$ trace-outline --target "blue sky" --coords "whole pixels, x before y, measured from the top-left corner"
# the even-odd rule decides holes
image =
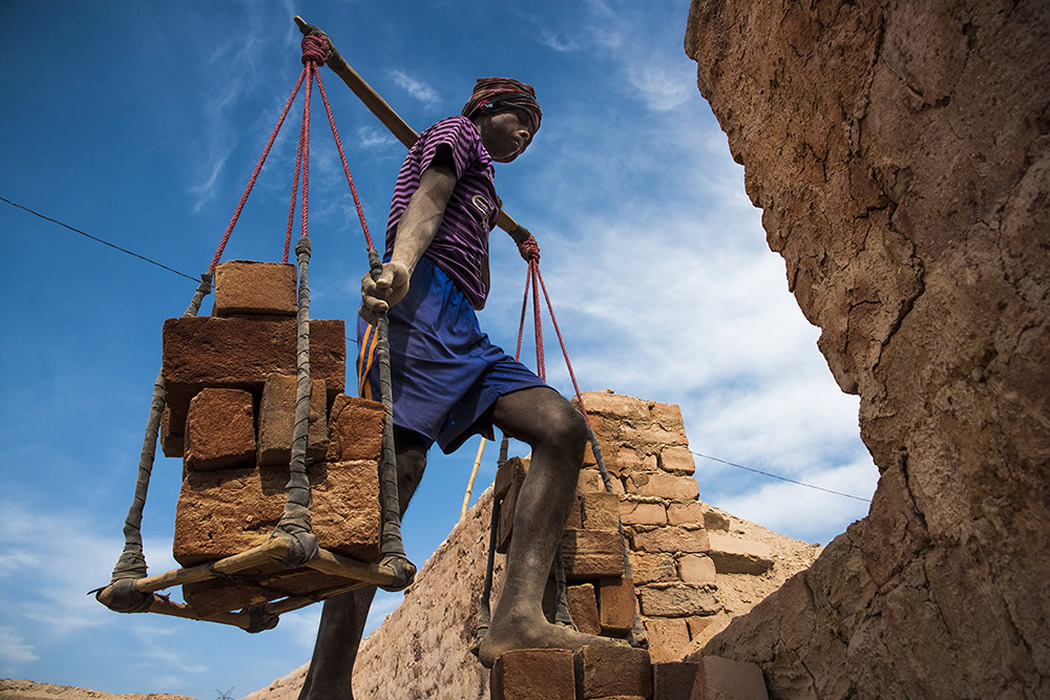
[[[0,142],[0,195],[193,276],[205,270],[259,153],[301,68],[294,13],[328,30],[348,60],[416,130],[460,110],[477,76],[510,75],[535,85],[544,113],[543,127],[529,150],[513,164],[497,167],[497,185],[508,212],[535,233],[543,251],[544,275],[583,390],[604,389],[682,405],[692,450],[869,498],[878,475],[857,433],[857,398],[841,395],[814,344],[819,332],[806,322],[786,287],[783,261],[767,249],[759,215],[743,191],[743,173],[695,83],[695,66],[682,51],[688,0],[551,2],[465,1],[315,2],[7,2],[0,4],[0,81],[5,93]],[[216,625],[108,612],[84,593],[105,583],[122,546],[121,525],[129,503],[153,379],[159,369],[162,321],[183,312],[195,284],[0,202],[0,229],[10,254],[1,303],[9,325],[0,345],[0,462],[3,478],[0,512],[9,535],[0,542],[0,675],[119,692],[163,691],[212,698],[231,689],[235,698],[265,685],[309,658],[318,608],[284,616],[278,629],[257,636]],[[321,111],[315,111],[311,170],[312,317],[353,319],[365,260],[363,240]],[[701,499],[799,539],[825,543],[866,512],[868,504],[777,481],[697,458]],[[403,149],[327,69],[323,75],[372,232],[381,232]],[[289,118],[224,257],[277,261],[281,254],[298,119]],[[456,456],[432,455],[431,466],[405,523],[406,547],[420,566],[456,522],[477,443],[471,440]],[[481,322],[498,343],[513,347],[526,268],[508,237],[496,230],[492,241],[493,294]],[[181,463],[159,458],[143,523],[151,573],[174,568],[170,548]],[[550,346],[547,375],[564,393],[572,390]],[[397,605],[399,595],[378,598],[372,625]],[[492,481],[495,454],[487,452],[476,494]]]

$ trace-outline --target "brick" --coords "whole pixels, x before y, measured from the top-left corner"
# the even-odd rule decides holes
[[[698,483],[691,477],[655,472],[657,473],[637,473],[629,474],[626,478],[626,489],[628,493],[643,496],[652,496],[683,501],[696,500],[699,495]]]
[[[567,586],[566,596],[570,614],[579,631],[588,634],[597,635],[601,633],[601,627],[594,584],[587,584]]]
[[[716,579],[716,569],[714,561],[708,555],[688,554],[682,556],[679,561],[679,576],[682,581],[695,584],[714,583]]]
[[[599,471],[593,467],[581,469],[578,476],[577,489],[577,493],[596,492],[601,492],[605,491],[605,487]]]
[[[273,374],[268,377],[265,383],[260,404],[256,464],[261,466],[289,465],[294,432],[297,391],[297,377],[290,375]],[[312,380],[311,385],[307,454],[308,461],[324,461],[329,440],[327,417],[325,384],[323,380]]]
[[[705,656],[700,661],[693,693],[690,700],[769,700],[762,671],[756,664],[737,661],[715,656]]]
[[[215,302],[213,315],[223,317],[239,315],[295,316],[297,312],[297,270],[295,265],[291,264],[236,260],[217,265],[215,272]]]
[[[173,550],[176,561],[183,566],[190,566],[239,553],[265,542],[283,513],[287,498],[285,487],[288,480],[288,468],[265,467],[186,473],[177,507]],[[380,522],[378,475],[375,461],[363,461],[315,464],[307,469],[312,491],[311,516],[313,529],[320,546],[369,563],[378,559]]]
[[[710,534],[710,555],[719,574],[724,574],[734,573],[760,575],[773,567],[772,552],[768,545],[763,543],[740,539],[726,535],[716,534]]]
[[[659,425],[652,425],[648,427],[641,428],[625,425],[621,429],[619,438],[625,443],[633,445],[639,448],[644,448],[648,451],[658,451],[667,446],[688,446],[688,440],[683,429],[673,430],[667,430]]]
[[[679,578],[673,555],[666,553],[648,553],[631,551],[630,558],[633,579],[637,585],[654,582],[673,581]]]
[[[186,416],[185,412],[174,414],[170,403],[166,403],[162,415],[160,427],[160,442],[162,451],[165,456],[171,458],[181,458],[184,454],[184,436]]]
[[[637,398],[614,393],[610,390],[598,392],[586,392],[582,394],[583,402],[588,414],[618,418],[643,424],[650,422],[649,402]]]
[[[513,532],[513,525],[518,497],[526,475],[524,464],[519,458],[512,458],[507,460],[497,473],[495,489],[504,491],[497,528],[497,552],[506,554],[509,549],[511,539]],[[503,472],[502,479],[499,472]]]
[[[618,531],[619,525],[619,498],[615,493],[599,492],[593,492],[580,495],[581,506],[582,528],[592,530],[609,530]]]
[[[587,699],[614,696],[640,696],[644,698],[652,698],[652,677],[649,655],[646,650],[622,646],[585,646],[575,653],[576,688],[578,697]]]
[[[652,402],[650,405],[650,416],[653,421],[668,431],[675,431],[684,429],[684,425],[681,410],[679,406],[674,404],[658,402]]]
[[[731,523],[728,514],[702,503],[703,520],[705,528],[709,530],[729,531]]]
[[[667,509],[667,515],[668,523],[672,525],[694,524],[702,526],[704,522],[703,514],[699,501],[689,501],[687,502],[677,502],[669,503]]]
[[[260,393],[268,375],[275,373],[295,375],[296,371],[297,332],[295,319],[261,320],[240,318],[195,317],[167,319],[163,326],[163,357],[161,374],[166,383],[167,397],[174,413],[185,411],[190,399],[204,387],[237,388]],[[343,320],[312,320],[310,324],[310,355],[312,379],[325,379],[329,400],[343,391],[346,371],[345,331]]]
[[[653,676],[654,698],[661,700],[691,700],[692,692],[699,667],[699,663],[682,661],[676,662],[659,662],[653,661]]]
[[[630,445],[613,445],[608,449],[603,448],[603,455],[607,468],[611,474],[623,477],[638,472],[654,472],[658,470],[658,461],[656,455],[644,451]]]
[[[326,460],[332,462],[379,459],[382,451],[382,439],[386,414],[382,403],[344,394],[338,394],[332,403],[328,422],[329,426],[329,439]]]
[[[184,464],[188,470],[208,470],[252,466],[255,458],[255,435],[253,399],[250,393],[241,390],[207,388],[197,394],[190,403],[185,425]]]
[[[631,541],[634,549],[647,552],[694,553],[705,553],[709,551],[710,547],[707,531],[700,529],[688,529],[676,526],[670,526],[646,531],[635,530],[631,534]]]
[[[620,537],[617,532],[588,530],[583,529],[575,530],[570,529],[565,531],[561,545],[567,578],[575,580],[622,576],[624,572],[623,551]]]
[[[581,494],[577,493],[573,501],[565,527],[567,529],[583,529]]]
[[[698,639],[702,637],[709,638],[715,633],[714,630],[719,630],[725,627],[731,618],[719,615],[717,616],[697,616],[684,618],[688,627],[691,641],[695,642]]]
[[[620,504],[620,516],[624,525],[665,525],[667,521],[666,509],[663,503],[645,502],[638,502],[626,500]]]
[[[616,636],[629,631],[633,628],[636,617],[636,606],[635,591],[632,579],[621,577],[619,578],[603,578],[599,580],[599,621],[603,633],[609,635]]]
[[[659,462],[659,467],[665,471],[674,473],[692,475],[695,471],[695,463],[693,455],[687,447],[679,446],[665,447],[660,453]]]
[[[681,618],[646,618],[643,622],[649,641],[649,652],[653,663],[680,661],[685,654],[690,651],[690,638],[688,626],[686,620]]]
[[[572,651],[557,649],[525,649],[505,653],[497,659],[490,673],[491,700],[575,700],[574,661]]]
[[[525,463],[521,458],[513,457],[508,459],[497,471],[494,481],[494,498],[498,499],[504,498],[511,488],[515,487],[519,488],[526,475]]]
[[[711,591],[707,587],[682,583],[683,584],[662,584],[642,588],[639,596],[641,611],[644,616],[663,617],[684,617],[715,614],[722,610],[722,605]]]

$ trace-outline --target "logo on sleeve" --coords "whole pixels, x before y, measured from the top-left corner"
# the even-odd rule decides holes
[[[483,217],[488,217],[493,210],[493,206],[482,194],[475,194],[472,198],[472,202],[476,209],[481,213]]]

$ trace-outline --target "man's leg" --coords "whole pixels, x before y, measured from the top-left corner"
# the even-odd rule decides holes
[[[353,668],[370,605],[376,590],[376,586],[369,586],[352,592],[325,600],[311,664],[303,687],[299,696],[300,700],[352,699],[351,681]],[[403,515],[422,477],[426,463],[426,449],[415,434],[395,429],[400,509]]]
[[[518,497],[504,585],[490,628],[480,646],[479,657],[484,665],[491,666],[503,652],[521,648],[559,648],[576,649],[589,644],[616,644],[614,640],[587,635],[548,623],[542,612],[542,596],[574,497],[587,437],[586,423],[581,414],[554,390],[544,387],[536,387],[507,394],[498,399],[493,410],[493,420],[505,433],[530,445],[532,452],[529,470]]]

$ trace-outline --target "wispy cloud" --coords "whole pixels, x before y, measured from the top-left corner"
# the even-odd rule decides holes
[[[391,78],[396,85],[406,91],[411,96],[425,105],[429,107],[435,107],[440,101],[440,97],[436,90],[428,84],[410,75],[406,72],[402,70],[391,70],[389,73]]]
[[[33,648],[16,628],[5,625],[0,627],[0,673],[10,676],[17,674],[20,667],[33,662],[39,659]]]
[[[398,143],[397,139],[392,136],[389,132],[375,127],[367,126],[362,126],[357,129],[358,142],[361,147],[367,149],[371,149],[384,148]]]

